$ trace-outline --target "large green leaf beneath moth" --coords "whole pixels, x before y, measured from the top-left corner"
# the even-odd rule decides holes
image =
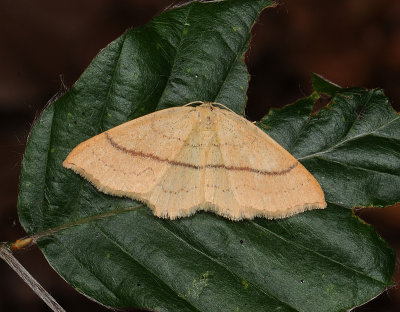
[[[394,262],[394,253],[371,227],[354,218],[351,210],[333,203],[324,210],[312,211],[279,221],[260,220],[233,222],[209,213],[198,213],[191,217],[170,221],[154,217],[148,208],[137,202],[105,195],[71,171],[62,168],[61,163],[77,144],[98,133],[131,119],[155,110],[196,100],[219,101],[237,112],[243,112],[248,76],[241,59],[248,42],[250,29],[260,11],[271,2],[250,0],[231,1],[195,3],[165,12],[143,27],[129,31],[105,48],[95,59],[72,89],[45,110],[33,128],[25,152],[20,184],[19,213],[21,222],[28,233],[37,237],[39,246],[53,268],[76,289],[95,300],[112,307],[143,308],[158,311],[342,311],[371,299],[390,285]],[[311,108],[318,97],[314,95],[271,115],[262,124],[283,145],[302,146],[295,134],[309,123]],[[319,140],[310,135],[307,140]]]

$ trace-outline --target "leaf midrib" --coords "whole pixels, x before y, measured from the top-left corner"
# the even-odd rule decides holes
[[[128,252],[115,238],[111,238],[108,233],[106,233],[99,227],[94,224],[90,224],[93,228],[97,229],[98,232],[109,241],[113,244],[125,254],[135,262],[138,264],[152,275],[155,279],[159,281],[169,289],[175,294],[178,300],[182,300],[186,302],[197,311],[202,311],[197,307],[185,297],[181,296],[179,296],[178,292],[174,289],[160,277],[140,261]]]
[[[400,116],[397,116],[391,120],[387,123],[369,132],[366,132],[350,138],[346,139],[327,149],[302,157],[297,158],[298,161],[313,158],[330,152],[334,150],[338,147],[347,143],[369,135],[374,135],[377,131],[382,129],[384,128],[393,122],[399,120]],[[351,129],[350,127],[349,130],[346,135],[348,134]]]
[[[296,144],[301,137],[303,133],[307,127],[311,118],[311,115],[306,116],[307,119],[306,119],[299,130],[298,129],[297,135],[294,139],[292,143],[290,143],[290,144],[286,149],[290,152],[292,149]]]
[[[238,62],[238,57],[244,55],[243,50],[247,43],[248,45],[249,37],[250,36],[247,36],[244,41],[241,45],[238,51],[234,51],[229,47],[228,43],[224,40],[224,42],[232,52],[235,56],[234,60],[231,64],[225,75],[224,79],[220,85],[220,87],[213,99],[214,102],[219,96],[224,86],[225,85],[229,75],[234,67]],[[246,68],[247,78],[247,82],[249,78],[248,73]],[[222,36],[218,31],[217,33],[222,37]],[[240,20],[240,15],[238,17]],[[245,108],[244,106],[243,110],[243,112]],[[244,24],[243,20],[241,20]]]
[[[36,241],[49,236],[58,232],[72,228],[76,226],[83,225],[88,223],[94,221],[106,218],[140,209],[140,208],[147,207],[146,205],[141,203],[136,206],[132,206],[127,208],[111,210],[104,213],[99,214],[69,222],[56,226],[57,227],[47,229],[32,236],[33,240]]]
[[[157,110],[166,91],[168,84],[170,83],[173,71],[176,65],[176,62],[184,40],[184,33],[185,27],[189,18],[189,16],[193,6],[188,6],[188,7],[185,18],[182,25],[183,25],[181,33],[179,40],[179,42],[175,50],[175,54],[171,65],[167,81],[166,82],[162,92],[154,108]]]

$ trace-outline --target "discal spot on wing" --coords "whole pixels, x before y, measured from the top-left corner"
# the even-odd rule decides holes
[[[323,191],[313,176],[291,155],[270,137],[250,122],[230,111],[216,107],[209,103],[205,103],[197,107],[179,107],[162,110],[128,122],[96,136],[78,145],[68,156],[62,166],[74,170],[95,185],[99,190],[112,195],[129,197],[147,203],[156,216],[173,219],[191,215],[198,210],[208,210],[233,220],[251,219],[257,216],[269,218],[283,218],[310,209],[326,208]]]

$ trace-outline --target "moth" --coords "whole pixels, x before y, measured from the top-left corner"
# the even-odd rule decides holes
[[[63,166],[76,172],[89,181],[104,193],[131,198],[146,203],[157,217],[172,219],[189,216],[200,210],[210,211],[232,220],[252,219],[257,216],[271,219],[287,217],[311,209],[322,209],[326,207],[323,191],[314,177],[287,151],[258,127],[242,117],[216,103],[202,103],[194,107],[189,105],[164,109],[130,121],[95,136],[75,147],[64,161]]]

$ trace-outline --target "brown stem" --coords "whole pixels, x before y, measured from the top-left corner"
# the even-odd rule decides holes
[[[23,280],[51,309],[56,312],[65,312],[65,311],[46,290],[36,281],[33,277],[22,265],[12,254],[9,248],[5,245],[0,245],[0,258],[4,260]]]

